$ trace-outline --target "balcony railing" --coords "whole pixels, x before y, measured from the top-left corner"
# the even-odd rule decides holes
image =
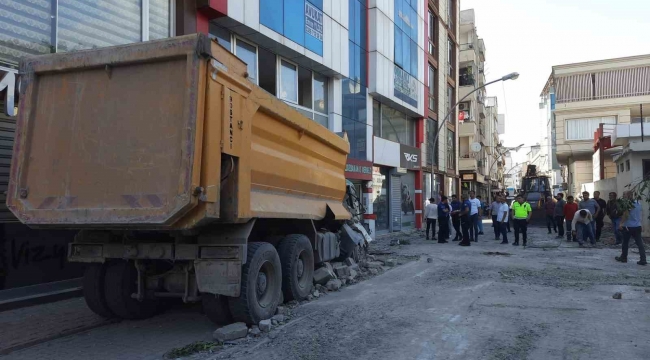
[[[460,86],[474,86],[475,84],[475,78],[473,74],[461,74],[459,77],[459,82]]]

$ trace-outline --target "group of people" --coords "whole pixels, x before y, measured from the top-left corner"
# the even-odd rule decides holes
[[[621,262],[627,262],[630,238],[635,240],[640,252],[639,266],[647,264],[643,240],[641,236],[641,204],[633,198],[632,192],[624,192],[624,197],[630,200],[635,207],[621,214],[617,205],[617,193],[611,192],[607,202],[600,198],[600,192],[596,191],[592,199],[589,192],[582,192],[582,201],[576,202],[573,196],[569,196],[564,201],[564,194],[560,193],[554,198],[549,195],[543,205],[546,216],[546,223],[549,234],[556,233],[558,238],[564,238],[566,229],[566,237],[569,242],[576,242],[583,248],[588,240],[593,246],[601,238],[605,215],[611,220],[617,244],[622,244],[622,254],[615,259]],[[451,203],[446,196],[441,196],[438,202],[435,198],[429,199],[429,203],[426,207],[424,216],[427,222],[425,239],[430,240],[429,234],[431,229],[431,239],[446,244],[451,236],[450,222],[455,230],[455,238],[451,241],[459,241],[460,246],[470,246],[472,241],[477,242],[479,235],[483,235],[482,216],[488,212],[491,216],[496,241],[501,239],[501,244],[508,244],[508,235],[511,223],[514,229],[514,241],[512,245],[518,246],[521,235],[524,247],[527,243],[527,230],[532,214],[532,207],[521,196],[517,196],[511,206],[508,205],[505,194],[498,194],[489,207],[473,191],[469,191],[469,197],[463,193],[460,201],[456,195],[452,195]],[[439,226],[438,237],[436,240],[436,222]]]

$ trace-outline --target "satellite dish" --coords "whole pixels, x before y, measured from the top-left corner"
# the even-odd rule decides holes
[[[480,143],[476,142],[475,142],[470,145],[470,150],[475,153],[479,152],[480,151],[482,147]]]

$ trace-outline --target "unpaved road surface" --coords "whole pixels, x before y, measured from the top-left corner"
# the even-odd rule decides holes
[[[410,245],[388,246],[390,236],[372,244],[371,252],[392,252],[388,257],[413,256],[420,260],[409,261],[368,280],[345,288],[294,308],[291,321],[258,338],[250,338],[212,353],[195,354],[190,359],[373,359],[649,359],[650,354],[650,267],[635,265],[639,254],[632,252],[626,265],[613,261],[621,250],[611,248],[581,249],[572,243],[547,241],[546,229],[530,229],[529,241],[534,247],[523,248],[500,244],[489,235],[491,228],[486,225],[488,234],[468,248],[458,246],[454,243],[440,244],[424,240],[421,233],[392,236],[410,240]],[[173,310],[150,320],[111,324],[12,352],[6,359],[159,359],[169,349],[199,340],[209,340],[212,327],[193,310]],[[622,292],[622,300],[611,298],[615,292]]]

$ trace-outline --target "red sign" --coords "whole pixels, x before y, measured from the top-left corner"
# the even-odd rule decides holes
[[[348,158],[346,163],[345,176],[348,179],[372,181],[373,166],[372,162]]]

